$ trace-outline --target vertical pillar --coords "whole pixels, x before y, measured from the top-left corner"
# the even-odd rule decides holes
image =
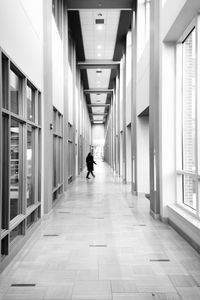
[[[131,111],[131,147],[132,169],[131,173],[132,189],[132,193],[136,194],[137,196],[137,163],[136,165],[137,157],[137,147],[136,143],[137,139],[137,131],[136,124],[137,126],[136,117],[136,79],[137,71],[136,73],[137,61],[137,49],[136,44],[137,40],[136,17],[136,12],[133,12],[132,25],[132,89],[131,94],[132,92]]]
[[[64,27],[63,42],[64,64],[63,69],[64,67],[64,114],[63,119],[64,125],[63,123],[64,129],[63,133],[64,151],[64,191],[66,191],[68,186],[68,83],[68,34],[68,18],[66,1],[64,1],[64,10],[63,17]]]
[[[150,212],[154,218],[159,217],[160,213],[160,181],[159,176],[160,160],[159,137],[160,133],[159,128],[160,128],[159,97],[159,88],[160,84],[159,80],[159,76],[160,44],[160,37],[159,32],[160,28],[159,17],[160,1],[154,0],[151,1],[150,18],[151,29],[150,34],[150,114],[149,118],[150,126],[150,185]]]
[[[43,177],[44,189],[43,193],[44,205],[43,207],[44,213],[48,213],[52,206],[52,187],[53,165],[53,135],[49,125],[53,123],[53,119],[52,80],[52,0],[44,0],[43,3],[43,19],[44,41],[43,60],[44,74],[43,97],[42,105],[43,109],[43,125],[42,123],[43,131],[43,171]]]
[[[126,183],[126,145],[127,147],[126,142],[126,41],[125,43],[125,50],[123,60],[123,170],[122,174],[123,176],[123,183]]]

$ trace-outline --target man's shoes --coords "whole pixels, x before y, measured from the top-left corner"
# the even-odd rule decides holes
[[[91,178],[86,176],[87,179],[89,179]]]

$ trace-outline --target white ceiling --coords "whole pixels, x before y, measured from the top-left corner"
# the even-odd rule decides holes
[[[106,102],[107,96],[108,95],[104,93],[104,95],[102,92],[101,94],[97,95],[99,94],[91,94],[90,96],[91,100],[91,104],[105,104]]]
[[[92,112],[96,114],[96,113],[100,113],[100,114],[104,113],[105,109],[104,107],[92,107]]]
[[[96,73],[99,69],[88,69],[87,71],[89,86],[89,88],[103,88],[107,89],[109,84],[111,70],[109,69],[101,69],[101,70],[102,73]]]
[[[114,9],[110,10],[108,9],[83,9],[79,10],[81,26],[85,56],[85,60],[112,60],[113,58],[116,40],[119,21],[120,15],[120,9]],[[111,69],[103,69],[101,74],[96,73],[97,69],[88,69],[87,72],[89,85],[89,89],[108,88],[110,79]],[[106,103],[107,94],[102,94],[97,96],[96,94],[91,94],[91,104],[101,104]],[[104,24],[96,24],[95,19],[104,19]],[[106,108],[101,108],[101,111],[104,112]],[[96,112],[93,107],[91,112]]]
[[[85,55],[86,60],[91,59],[93,60],[98,59],[112,59],[114,51],[117,32],[120,14],[120,10],[99,9],[99,10],[93,9],[88,10],[79,10],[80,16],[81,25],[83,40]],[[96,19],[104,19],[104,25],[94,23]],[[100,13],[103,16],[99,16]]]

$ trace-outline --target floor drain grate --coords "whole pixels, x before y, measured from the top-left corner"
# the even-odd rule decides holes
[[[42,236],[47,237],[51,237],[60,236],[57,234],[45,234]]]
[[[167,259],[150,259],[150,262],[168,262],[171,260]]]
[[[107,245],[89,245],[89,247],[107,247]]]
[[[64,214],[70,214],[71,212],[64,211],[60,211],[57,213]]]
[[[11,287],[33,287],[37,285],[35,284],[26,284],[22,283],[20,284],[11,284]]]

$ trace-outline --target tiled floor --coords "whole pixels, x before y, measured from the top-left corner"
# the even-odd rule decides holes
[[[0,276],[0,299],[9,300],[13,299],[26,300],[92,299],[107,300],[149,300],[153,299],[162,300],[200,300],[200,256],[170,227],[152,219],[149,214],[149,203],[147,199],[133,197],[130,192],[130,187],[122,184],[112,176],[112,172],[106,164],[99,162],[96,168],[96,178],[86,181],[84,174],[74,183],[70,186],[65,198],[56,207],[53,212],[43,223],[38,231],[24,249]],[[19,287],[11,284],[35,284],[35,286]]]

